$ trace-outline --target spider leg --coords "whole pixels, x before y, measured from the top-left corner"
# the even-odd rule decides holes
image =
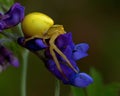
[[[45,38],[43,38],[43,42],[44,42],[46,46],[47,44],[45,40]]]
[[[53,49],[66,61],[69,67],[73,69],[77,74],[78,72],[73,66],[64,54],[58,49],[54,43],[55,39],[60,35],[56,34],[55,35],[54,34],[50,40],[50,47],[51,45]]]
[[[77,74],[78,72],[73,66],[67,58],[56,46],[57,45],[52,45],[54,46],[54,50],[66,61],[69,67],[73,69]]]
[[[28,41],[33,39],[36,38],[41,38],[38,36],[34,36],[26,38],[25,39],[23,43],[24,44]]]
[[[59,71],[63,76],[66,80],[68,80],[65,75],[61,68],[60,64],[59,63],[55,54],[52,46],[50,46],[50,53],[52,56],[57,68]]]

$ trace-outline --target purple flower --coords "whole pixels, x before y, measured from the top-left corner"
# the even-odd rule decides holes
[[[46,62],[46,66],[48,69],[50,71],[65,84],[70,84],[74,86],[81,87],[85,87],[92,83],[93,81],[93,80],[90,76],[83,72],[80,72],[80,71],[76,63],[76,60],[80,59],[87,56],[88,55],[87,52],[89,47],[88,44],[84,43],[82,43],[75,45],[72,40],[72,35],[71,33],[68,33],[61,35],[57,38],[55,43],[58,48],[64,53],[71,63],[78,72],[79,73],[77,73],[69,67],[67,66],[65,61],[64,60],[60,55],[56,54],[57,56],[57,58],[60,63],[61,68],[64,73],[66,77],[65,79],[62,74],[59,72],[53,59],[52,58],[51,53],[50,55],[49,50],[44,51],[46,52],[46,56],[48,59]]]
[[[74,50],[73,54],[73,58],[74,60],[78,60],[84,57],[88,56],[87,52],[89,48],[89,45],[85,43],[81,43],[76,45],[75,45],[74,49],[73,52]]]
[[[22,45],[24,47],[28,48],[30,50],[38,51],[42,49],[45,49],[45,55],[46,59],[45,64],[46,68],[59,79],[65,84],[69,84],[77,87],[85,87],[92,83],[93,81],[93,80],[89,75],[85,73],[80,71],[76,63],[76,60],[80,59],[87,56],[88,55],[87,52],[89,48],[89,45],[85,43],[82,43],[75,45],[72,40],[72,35],[71,33],[68,33],[61,35],[55,40],[55,44],[59,49],[67,58],[71,63],[74,68],[79,72],[77,73],[72,69],[68,66],[67,65],[65,60],[57,53],[56,52],[56,56],[60,64],[60,66],[65,76],[65,78],[61,73],[56,66],[56,65],[50,53],[49,48],[50,47],[48,47],[43,43],[42,39],[33,39],[29,41],[28,41],[24,44],[23,45],[24,37],[23,40],[18,40],[20,45]],[[38,40],[37,44],[36,42],[35,44],[36,40]],[[46,44],[49,45],[49,44],[50,43]]]
[[[0,71],[4,70],[10,65],[15,66],[13,67],[18,67],[19,65],[19,61],[18,60],[10,50],[1,45],[0,48]]]
[[[5,29],[7,29],[16,25],[21,22],[24,17],[24,7],[19,4],[20,3],[15,3],[9,10],[9,11],[4,14],[0,13],[0,32]]]
[[[18,37],[18,44],[22,45],[21,46],[26,48],[32,51],[37,51],[47,48],[47,47],[44,43],[42,39],[35,38],[35,39],[30,40],[24,44],[25,38],[24,37],[20,37],[19,39]]]

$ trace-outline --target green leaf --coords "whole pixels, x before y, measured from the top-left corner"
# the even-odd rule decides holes
[[[90,73],[93,78],[94,81],[93,84],[89,85],[86,89],[88,96],[103,96],[103,90],[104,92],[103,87],[103,83],[102,78],[100,74],[96,69],[92,68],[91,67]]]
[[[74,96],[85,96],[85,93],[83,88],[79,88],[75,87],[72,86],[71,88],[73,95]]]
[[[104,96],[119,96],[120,87],[120,83],[113,83],[111,84],[110,84],[106,86],[105,85],[105,89],[104,94],[105,92]]]

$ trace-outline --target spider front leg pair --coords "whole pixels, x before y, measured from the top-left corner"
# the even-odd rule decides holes
[[[64,72],[62,70],[58,60],[55,54],[54,50],[65,60],[67,65],[71,68],[77,73],[79,72],[73,67],[73,66],[64,54],[59,50],[55,44],[54,40],[55,42],[55,39],[61,34],[55,33],[55,34],[51,36],[53,37],[51,37],[49,42],[50,44],[50,54],[52,55],[54,62],[55,60],[56,66],[60,72],[61,74],[62,72],[62,76],[63,74],[65,78]]]

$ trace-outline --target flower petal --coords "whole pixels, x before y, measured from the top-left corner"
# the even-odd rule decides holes
[[[65,84],[70,84],[71,79],[72,75],[73,77],[75,73],[76,74],[77,73],[63,62],[60,62],[60,65],[63,72],[66,77],[66,78],[64,77],[62,73],[60,73],[60,72],[56,66],[55,62],[51,59],[50,59],[46,61],[46,66],[49,71],[59,79]],[[80,71],[76,64],[76,62],[72,61],[71,62],[76,70],[79,72]],[[65,79],[67,78],[67,80]]]
[[[71,48],[75,47],[74,46],[74,44],[72,40],[72,33],[70,31],[69,33],[63,34],[59,36],[57,37],[59,38],[57,38],[55,43],[58,48],[61,49],[66,49],[64,48],[68,45],[70,45]]]
[[[74,60],[78,60],[83,58],[87,56],[88,56],[88,54],[84,52],[78,51],[72,53],[74,54],[72,55]]]
[[[75,47],[73,51],[73,55],[72,55],[74,60],[78,60],[84,57],[88,56],[87,52],[89,48],[89,45],[86,43],[82,43],[75,45]]]
[[[19,61],[18,60],[14,55],[11,50],[8,49],[3,46],[0,46],[0,53],[2,57],[0,57],[0,60],[5,60],[3,61],[0,61],[2,63],[3,62],[3,64],[6,63],[8,63],[14,66],[14,67],[18,67],[19,65]],[[3,58],[4,58],[5,59],[3,59]],[[8,62],[6,62],[6,61],[7,61]]]
[[[0,65],[3,65],[5,60],[5,59],[0,53]]]
[[[15,67],[19,67],[19,61],[15,56],[9,55],[7,59],[9,63]]]
[[[3,15],[1,13],[0,24],[0,31],[1,31],[8,28],[12,27],[16,25],[22,21],[24,17],[24,7],[19,4],[20,3],[16,3],[9,9],[10,10]]]
[[[86,43],[82,43],[75,45],[75,46],[74,50],[77,51],[87,52],[89,48],[89,45]]]
[[[76,75],[71,83],[73,83],[71,84],[77,87],[85,87],[92,83],[93,83],[93,81],[92,76],[91,78],[88,74],[84,73],[78,73],[80,74],[76,74]]]
[[[18,37],[18,43],[22,46],[32,51],[37,51],[47,48],[47,47],[43,41],[42,39],[37,39],[39,38],[32,39],[28,41],[24,44],[25,37],[24,39],[24,37],[20,37],[19,39]]]

